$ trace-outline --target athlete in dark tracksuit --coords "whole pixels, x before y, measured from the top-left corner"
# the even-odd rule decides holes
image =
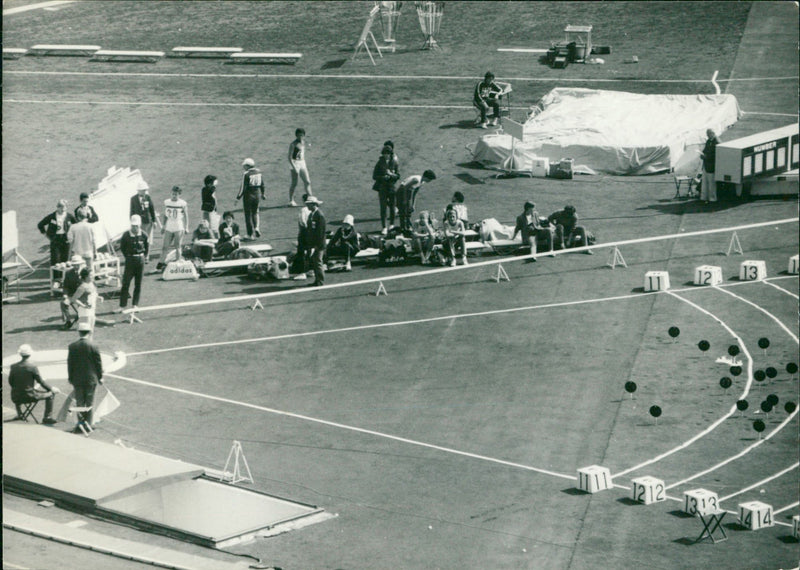
[[[262,172],[256,168],[252,159],[246,159],[243,164],[245,170],[239,192],[237,195],[236,200],[242,199],[247,233],[250,239],[261,237],[259,221],[259,205],[260,199],[265,199],[265,188],[262,176]]]

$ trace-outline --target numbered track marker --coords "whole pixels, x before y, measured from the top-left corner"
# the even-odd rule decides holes
[[[684,492],[684,512],[693,515],[706,514],[719,510],[719,499],[717,493],[703,489],[695,489]]]
[[[739,278],[742,281],[756,281],[765,279],[767,276],[766,265],[764,261],[760,260],[746,260],[741,263]]]
[[[800,257],[799,255],[793,255],[789,260],[787,272],[790,274],[798,274],[800,271],[799,267],[800,263],[799,259]]]
[[[794,515],[792,518],[792,529],[793,527],[792,536],[796,539],[800,539],[800,515]]]
[[[709,265],[702,265],[695,268],[694,279],[694,285],[703,286],[714,286],[723,282],[721,267]]]
[[[645,273],[644,284],[644,290],[647,292],[653,291],[668,290],[670,287],[669,273],[666,271],[650,271]]]
[[[751,530],[756,530],[773,526],[773,509],[771,505],[758,501],[753,501],[739,504],[739,519],[741,524]]]
[[[644,476],[638,478],[632,479],[633,487],[633,500],[648,505],[657,502],[666,501],[666,495],[664,481],[651,476]]]
[[[596,465],[590,466],[578,469],[578,488],[589,493],[595,493],[599,491],[610,489],[612,484],[610,469]]]

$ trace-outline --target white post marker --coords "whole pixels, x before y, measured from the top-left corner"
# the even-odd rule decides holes
[[[622,255],[617,246],[615,246],[609,261],[606,265],[614,269],[616,265],[620,265],[627,268],[627,265]]]
[[[667,271],[649,271],[645,273],[644,284],[644,290],[647,292],[653,291],[668,290],[670,287],[669,275]]]
[[[501,264],[498,264],[496,273],[493,277],[494,281],[498,283],[503,279],[507,281],[511,281],[507,274],[505,270]]]
[[[222,475],[222,481],[229,481],[233,484],[244,481],[245,482],[253,483],[253,479],[246,459],[243,452],[240,441],[234,440],[232,447],[228,455]],[[228,469],[232,466],[232,471]]]
[[[794,256],[790,257],[787,271],[789,274],[796,275],[799,273],[800,269],[799,270],[800,260],[799,262],[800,256],[795,254]]]
[[[763,260],[746,260],[741,263],[740,268],[739,279],[743,281],[757,281],[764,280],[767,276],[766,265]]]
[[[696,489],[690,490],[684,493],[684,512],[692,515],[707,514],[719,510],[719,499],[717,493],[700,488]]]
[[[597,465],[590,466],[578,469],[578,477],[579,489],[589,493],[595,493],[599,491],[610,489],[612,484],[610,469]]]
[[[734,231],[731,238],[728,249],[725,256],[730,256],[732,251],[739,254],[743,254],[743,252],[737,233]]]
[[[695,268],[694,279],[694,285],[703,286],[715,286],[723,282],[721,267],[709,265],[702,265]]]
[[[794,515],[792,518],[793,527],[792,536],[796,539],[800,539],[800,515]]]
[[[651,476],[644,476],[638,478],[632,479],[633,487],[633,500],[648,505],[657,502],[661,502],[666,500],[665,486],[664,481]]]
[[[377,290],[374,295],[377,297],[378,296],[383,295],[388,296],[388,294],[382,282],[379,282],[379,286]]]
[[[773,509],[771,505],[758,501],[753,501],[739,504],[739,519],[741,524],[751,530],[756,530],[767,527],[773,526]]]

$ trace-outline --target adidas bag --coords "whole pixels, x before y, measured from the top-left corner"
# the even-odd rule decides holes
[[[189,260],[184,259],[180,260],[168,262],[162,274],[162,279],[167,281],[174,280],[197,280],[199,275],[194,264]]]

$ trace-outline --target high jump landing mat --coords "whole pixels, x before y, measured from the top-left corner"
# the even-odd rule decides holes
[[[48,498],[65,507],[86,511],[97,516],[209,547],[222,548],[254,537],[259,534],[279,532],[282,526],[288,530],[299,526],[299,519],[322,513],[323,509],[283,499],[209,478],[203,467],[133,449],[81,437],[52,428],[36,425],[5,423],[3,431],[3,482],[6,490],[40,498]]]

